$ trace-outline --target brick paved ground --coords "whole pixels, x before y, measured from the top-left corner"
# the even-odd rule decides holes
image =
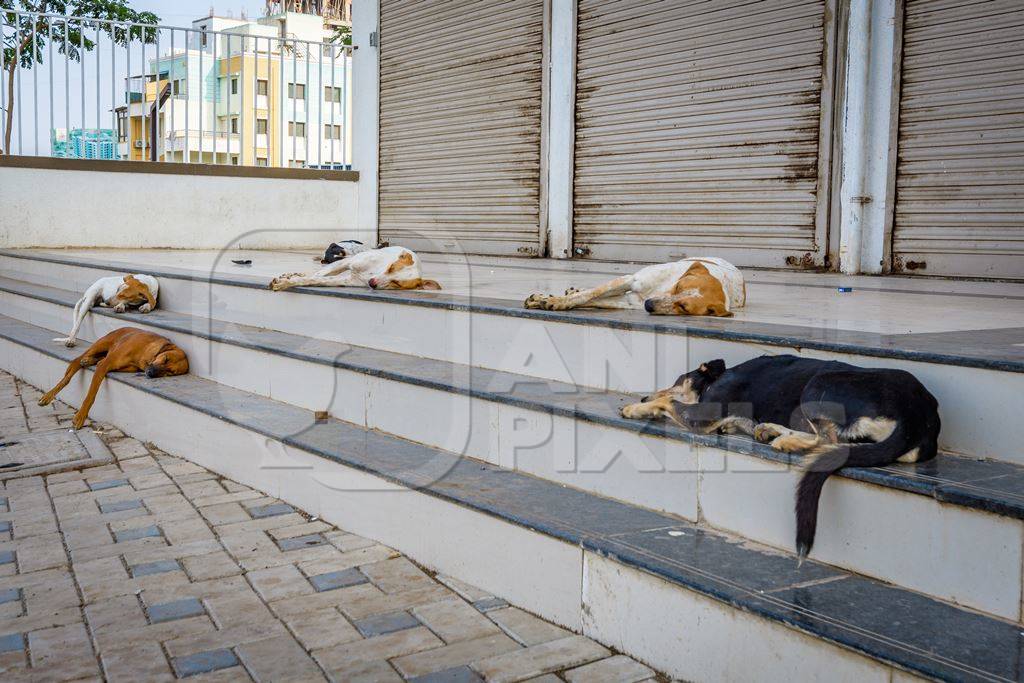
[[[483,591],[444,577],[433,577],[394,550],[307,517],[283,503],[101,425],[116,463],[56,474],[10,479],[0,493],[0,676],[5,680],[69,680],[156,681],[188,676],[205,681],[479,681],[643,681],[655,676],[648,668],[510,606]],[[64,404],[38,408],[39,391],[0,372],[0,438],[67,427],[73,411]]]

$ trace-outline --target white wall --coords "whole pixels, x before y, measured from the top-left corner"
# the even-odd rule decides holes
[[[0,167],[0,248],[23,247],[53,247],[172,248],[215,249],[233,247],[260,249],[285,248],[319,248],[336,239],[361,239],[372,243],[374,234],[360,236],[355,229],[357,208],[357,182],[349,181],[204,176],[169,174],[39,169]]]

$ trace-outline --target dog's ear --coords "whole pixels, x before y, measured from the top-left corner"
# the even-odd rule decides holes
[[[419,289],[428,290],[441,290],[442,288],[440,284],[437,281],[428,279],[422,279],[420,285]]]
[[[132,275],[128,274],[123,276],[123,282],[127,283],[132,280],[134,279]]]
[[[698,369],[698,370],[708,381],[714,381],[724,373],[726,369],[725,361],[721,359],[716,359],[702,364]]]

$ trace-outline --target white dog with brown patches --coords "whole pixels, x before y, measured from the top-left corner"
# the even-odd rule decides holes
[[[112,276],[100,278],[88,288],[84,294],[76,303],[74,308],[72,329],[67,337],[54,339],[68,347],[75,347],[77,333],[89,310],[95,305],[112,308],[115,313],[124,313],[130,307],[138,307],[139,313],[148,313],[156,307],[159,290],[157,278],[143,274],[130,274],[122,276]]]
[[[562,296],[534,294],[525,300],[525,308],[559,311],[583,307],[607,309],[644,309],[651,314],[668,315],[731,316],[734,310],[745,306],[745,284],[741,272],[729,262],[716,257],[699,257],[645,267],[633,274],[620,277],[593,288],[585,290],[570,289]]]
[[[374,289],[440,290],[441,286],[436,281],[422,278],[419,259],[415,253],[402,247],[390,246],[361,252],[335,262],[320,270],[310,274],[294,273],[281,275],[273,279],[269,285],[272,290],[278,291],[300,286],[367,287]]]

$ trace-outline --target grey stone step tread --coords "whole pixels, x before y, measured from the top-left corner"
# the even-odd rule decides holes
[[[136,323],[293,358],[533,410],[537,410],[633,432],[699,444],[782,463],[799,462],[799,458],[779,452],[745,437],[695,434],[665,421],[652,422],[623,419],[619,414],[620,405],[637,400],[636,396],[619,392],[586,390],[566,383],[362,347],[158,309],[146,315],[136,313],[116,314],[110,309],[94,308],[92,313],[110,316],[129,324]],[[877,468],[852,468],[841,471],[841,476],[932,498],[942,502],[1024,520],[1024,465],[943,454],[929,462],[917,464],[898,464]],[[70,291],[0,277],[0,291],[71,307],[80,295]]]
[[[962,609],[926,596],[809,560],[799,565],[794,556],[766,550],[679,519],[336,420],[315,421],[312,412],[189,375],[156,379],[140,374],[111,374],[107,381],[118,382],[302,450],[459,505],[576,545],[738,608],[914,673],[943,680],[972,681],[1022,680],[1024,674],[1019,665],[1022,641],[1019,625]],[[77,352],[51,342],[53,332],[0,315],[0,338],[67,363]]]
[[[918,334],[883,334],[875,332],[791,325],[724,318],[690,317],[654,317],[636,311],[602,311],[585,309],[561,312],[526,310],[518,302],[490,297],[469,297],[439,292],[402,292],[347,288],[302,287],[291,290],[291,295],[301,294],[376,301],[551,321],[671,334],[687,335],[776,346],[979,368],[1017,373],[1024,372],[1024,349],[1016,345],[1020,337],[1018,329]],[[198,274],[183,268],[161,267],[140,270],[154,276],[266,290],[267,278],[241,274]],[[76,255],[65,256],[20,250],[0,250],[0,256],[123,272],[124,264]]]

